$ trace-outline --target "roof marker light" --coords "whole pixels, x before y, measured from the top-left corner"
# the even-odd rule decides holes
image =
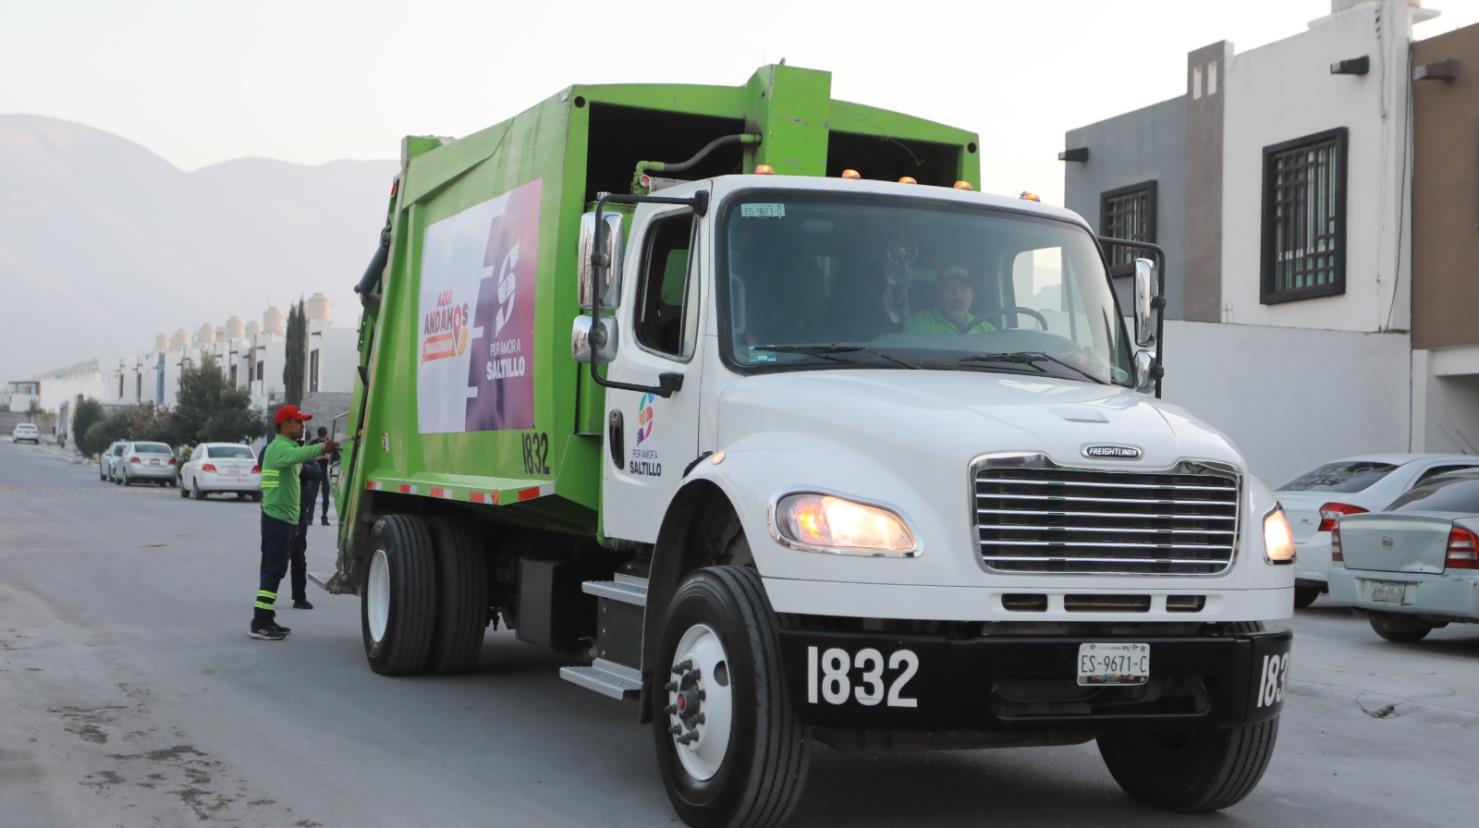
[[[898,179],[898,183],[905,184],[916,184],[918,183],[916,179],[910,176],[904,176]]]
[[[1019,197],[1021,199],[1040,203],[1041,199],[1038,194],[1028,191],[1022,191]]]
[[[767,164],[757,164],[754,170],[754,174],[759,175],[774,175],[774,170],[772,166]]]
[[[975,189],[970,182],[965,180],[959,180],[954,183],[953,188],[959,190],[971,191]]]
[[[840,175],[841,179],[857,180],[862,178],[860,172],[854,169],[849,168],[842,171]]]

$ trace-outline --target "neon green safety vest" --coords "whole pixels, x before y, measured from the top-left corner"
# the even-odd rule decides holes
[[[323,449],[323,443],[301,446],[279,434],[268,446],[264,454],[261,473],[262,505],[263,512],[270,517],[297,526],[300,515],[300,500],[301,488],[297,466],[321,456]]]

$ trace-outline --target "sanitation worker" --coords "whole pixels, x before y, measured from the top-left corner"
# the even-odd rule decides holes
[[[970,313],[974,295],[970,274],[962,267],[950,264],[942,269],[935,281],[936,294],[936,307],[913,314],[903,330],[909,333],[947,334],[982,333],[995,330],[991,323],[979,320]]]
[[[325,452],[332,452],[335,446],[332,440],[308,446],[299,446],[298,441],[303,437],[304,425],[312,416],[301,412],[293,403],[279,407],[274,417],[276,435],[264,452],[262,466],[262,493],[260,581],[249,636],[261,640],[281,640],[291,631],[275,622],[275,606],[278,587],[287,570],[301,511],[299,465],[316,459]]]

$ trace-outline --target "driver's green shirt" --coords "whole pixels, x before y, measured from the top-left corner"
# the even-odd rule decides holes
[[[968,313],[959,325],[936,309],[913,313],[903,330],[908,333],[943,334],[964,334],[968,332],[975,333],[994,331],[994,326],[988,322],[977,322],[977,318]]]

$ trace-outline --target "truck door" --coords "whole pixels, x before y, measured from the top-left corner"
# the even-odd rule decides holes
[[[606,447],[603,460],[603,533],[610,537],[654,543],[661,521],[686,467],[699,452],[700,364],[694,357],[701,335],[700,267],[699,244],[702,222],[687,209],[643,205],[636,210],[622,280],[617,354],[607,367],[608,379],[653,387],[661,374],[682,374],[682,387],[666,398],[656,394],[611,388],[606,389]]]

